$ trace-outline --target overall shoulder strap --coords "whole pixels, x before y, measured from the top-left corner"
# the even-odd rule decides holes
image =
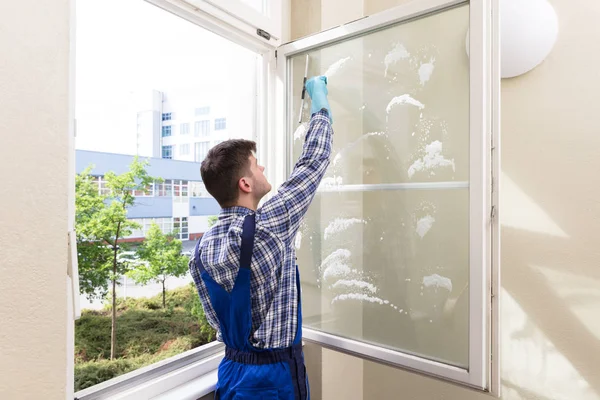
[[[240,269],[250,269],[253,250],[255,230],[255,214],[253,213],[246,216],[244,220],[243,226],[241,247],[240,256]]]

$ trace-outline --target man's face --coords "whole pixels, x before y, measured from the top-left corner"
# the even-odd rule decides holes
[[[270,192],[272,188],[266,177],[264,173],[265,168],[259,164],[257,159],[253,153],[250,158],[250,171],[252,172],[253,192],[257,200],[261,199]]]

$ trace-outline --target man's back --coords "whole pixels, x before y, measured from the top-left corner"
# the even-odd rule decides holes
[[[298,294],[294,242],[302,218],[306,212],[328,165],[331,152],[332,131],[327,112],[321,111],[313,116],[307,135],[302,155],[288,180],[282,185],[277,194],[256,211],[256,228],[251,268],[251,286],[252,334],[250,340],[253,346],[259,348],[283,348],[291,346],[297,329]],[[255,212],[242,206],[222,209],[218,222],[203,237],[200,244],[200,257],[206,271],[216,283],[230,293],[239,270],[242,227],[245,216]],[[217,317],[210,300],[206,286],[192,258],[190,268],[209,322],[216,330],[220,329]]]

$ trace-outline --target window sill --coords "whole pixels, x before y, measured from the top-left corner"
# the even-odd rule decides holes
[[[151,400],[195,400],[214,392],[216,388],[218,373],[217,369],[215,369],[210,372],[175,388],[158,396],[152,398]]]
[[[218,366],[224,355],[224,344],[216,341],[173,357],[107,381],[76,393],[75,400],[98,400],[105,399],[118,400],[157,399],[197,399],[215,390]],[[194,386],[190,385],[194,381]]]
[[[219,342],[213,342],[206,345],[152,365],[140,369],[102,383],[76,393],[75,400],[137,400],[141,399],[160,400],[195,400],[214,392],[216,388],[217,381],[218,367],[224,355],[224,345]]]

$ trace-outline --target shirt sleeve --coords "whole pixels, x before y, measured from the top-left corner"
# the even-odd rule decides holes
[[[302,153],[290,176],[279,189],[276,195],[267,201],[257,212],[262,224],[280,237],[287,245],[294,239],[303,216],[305,215],[330,162],[333,132],[327,111],[322,110],[313,115],[310,121]]]

